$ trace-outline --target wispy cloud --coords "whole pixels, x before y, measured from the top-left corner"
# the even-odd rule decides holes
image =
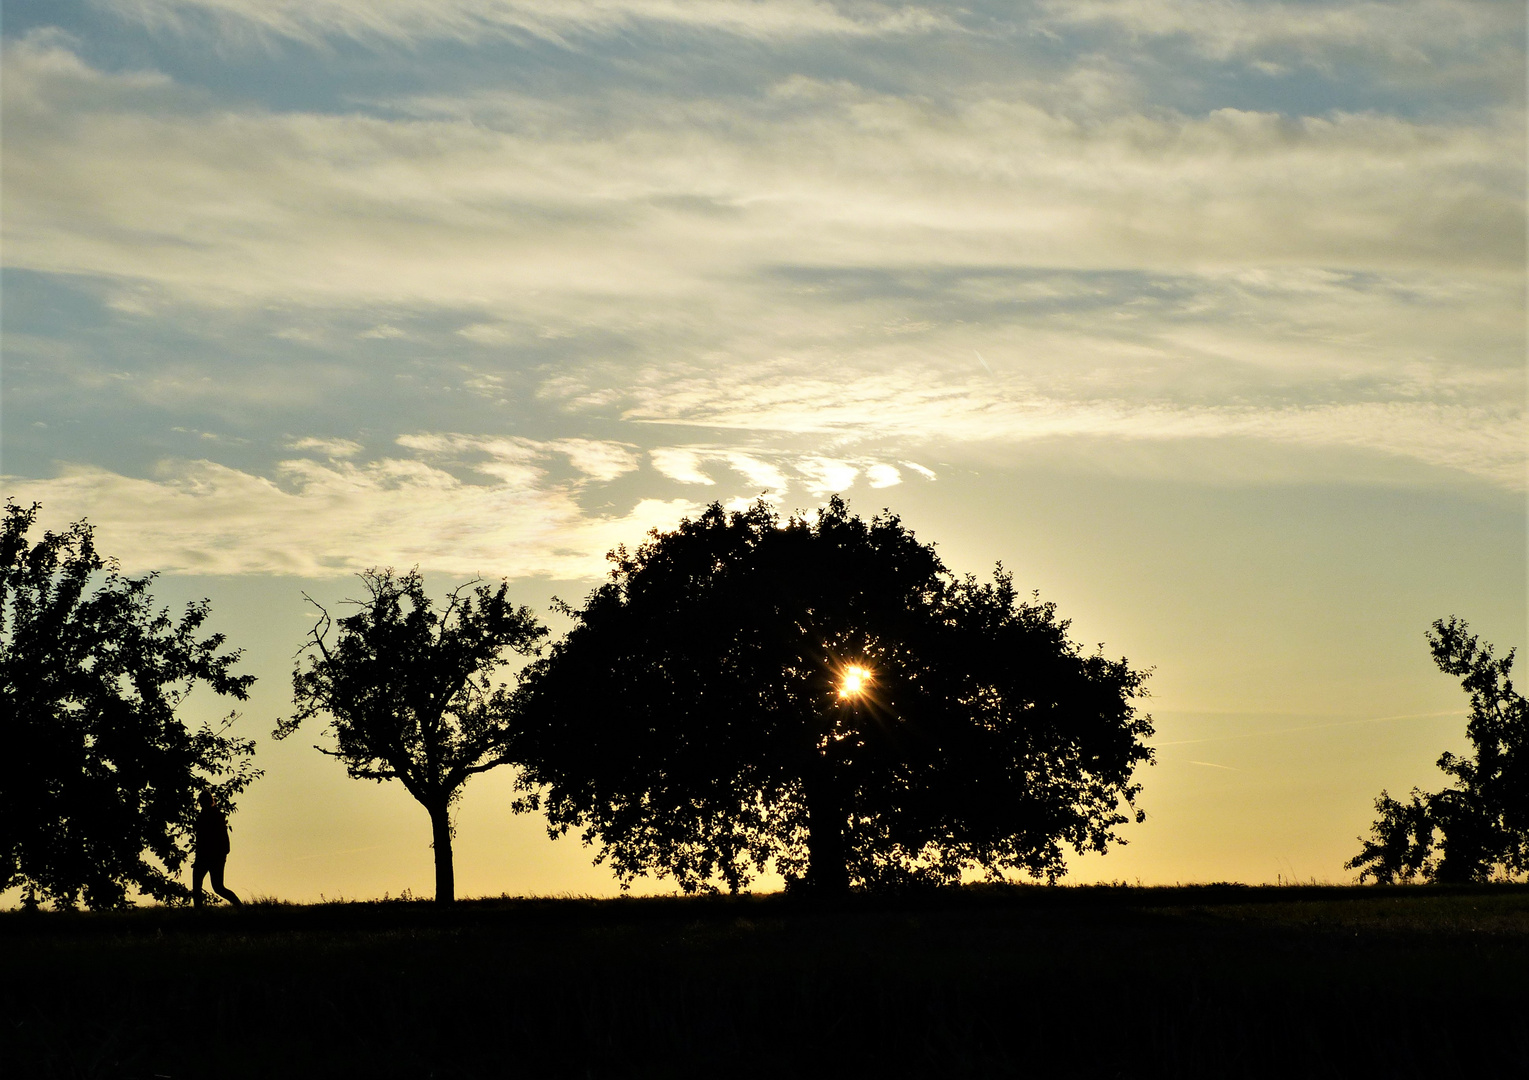
[[[536,440],[522,437],[469,435],[458,433],[414,433],[397,437],[397,445],[417,452],[427,460],[458,462],[477,472],[501,477],[541,475],[537,464],[552,455],[563,455],[577,472],[593,481],[610,481],[638,467],[638,457],[633,447],[627,444],[583,438]]]
[[[779,262],[783,250],[800,266],[908,266],[912,234],[920,266],[1365,265],[1520,270],[1523,260],[1523,126],[1518,115],[1452,127],[1360,113],[1301,118],[1226,108],[1204,117],[1138,114],[1084,125],[1016,97],[979,97],[934,114],[918,101],[797,77],[734,109],[723,129],[706,103],[630,100],[593,139],[574,102],[562,108],[567,122],[496,129],[472,122],[218,110],[143,108],[141,78],[99,75],[56,47],[20,44],[6,54],[6,245],[11,264],[44,271],[99,274],[141,285],[136,304],[177,299],[219,306],[408,304],[462,308],[465,298],[514,322],[621,325],[632,303],[668,298],[684,305]]]
[[[213,375],[200,346],[144,354],[120,371],[115,347],[98,364],[8,331],[8,349],[37,357],[34,395],[90,393],[151,410],[319,409],[336,392],[295,349],[360,382],[396,354],[485,409],[474,432],[419,431],[464,424],[443,404],[430,420],[405,420],[417,380],[375,394],[392,414],[291,444],[328,460],[183,462],[148,480],[53,451],[61,476],[20,481],[53,501],[89,509],[86,491],[161,538],[180,566],[235,564],[223,551],[255,524],[218,493],[235,492],[288,524],[327,506],[380,522],[367,500],[416,518],[515,503],[542,547],[510,547],[515,566],[550,567],[606,526],[584,520],[583,492],[628,476],[725,498],[889,486],[920,477],[947,452],[991,453],[1065,439],[1185,445],[1235,441],[1362,453],[1523,490],[1524,123],[1516,98],[1457,112],[1166,107],[1114,83],[1068,97],[1031,72],[1002,70],[925,95],[885,81],[766,66],[721,101],[653,80],[541,92],[526,84],[377,96],[346,110],[264,108],[181,87],[159,72],[105,72],[56,32],[6,43],[3,232],[9,267],[92,285],[115,328],[206,327],[206,353],[232,328],[256,327],[282,349]],[[451,36],[572,33],[571,27],[689,19],[740,34],[897,34],[926,25],[920,9],[804,3],[397,4],[123,0],[148,23],[206,14],[286,38]],[[1047,8],[1054,25],[1190,41],[1203,53],[1253,55],[1279,35],[1269,8],[1214,4],[1203,27],[1167,3]],[[1384,13],[1355,4],[1292,14],[1285,38],[1343,44]],[[438,542],[451,560],[488,551],[465,524],[430,541],[424,524],[398,551]],[[257,537],[248,566],[322,565]],[[1451,33],[1486,41],[1498,20],[1468,3]],[[129,492],[186,529],[180,541],[129,509]],[[195,547],[192,518],[230,527]],[[325,558],[351,560],[347,524]],[[397,432],[396,457],[364,460]],[[1427,0],[1404,14],[1446,10]]]
[[[288,445],[290,449],[304,451],[314,451],[335,459],[352,458],[364,449],[361,443],[349,439],[335,438],[303,437],[291,441]]]
[[[650,456],[656,469],[665,476],[680,483],[711,486],[716,482],[701,468],[705,457],[693,450],[668,447],[651,449]]]
[[[167,461],[153,478],[131,478],[96,467],[74,467],[45,482],[5,478],[7,492],[21,501],[42,500],[51,522],[87,517],[98,527],[103,546],[130,567],[194,574],[276,573],[318,577],[339,576],[375,565],[420,565],[456,574],[590,578],[603,572],[605,552],[656,527],[670,527],[698,505],[684,500],[643,499],[619,515],[591,514],[580,507],[575,486],[546,483],[535,469],[503,470],[489,483],[469,483],[418,459],[384,459],[362,463],[292,459],[268,478],[206,461]]]
[[[1473,46],[1517,32],[1523,25],[1523,11],[1489,0],[1409,0],[1399,3],[1370,0],[1347,0],[1318,4],[1264,0],[1043,0],[1039,7],[1048,26],[1097,26],[1117,28],[1139,39],[1179,38],[1216,60],[1293,50],[1306,61],[1337,61],[1337,50],[1386,55],[1400,61],[1426,65],[1431,54]]]
[[[209,28],[231,38],[283,38],[317,45],[331,38],[394,41],[445,39],[469,42],[491,35],[538,38],[556,41],[583,34],[620,32],[645,23],[674,28],[701,29],[766,40],[786,37],[904,33],[946,22],[928,9],[913,5],[870,2],[847,5],[815,0],[99,0],[102,5],[124,17],[185,33]]]
[[[804,460],[801,464],[801,468],[807,475],[808,489],[816,495],[825,495],[842,491],[850,487],[859,474],[859,469],[854,465],[846,461],[828,458],[815,457]]]
[[[1339,447],[1372,451],[1472,475],[1510,490],[1524,490],[1529,426],[1516,401],[1492,408],[1421,401],[1383,401],[1273,405],[1142,402],[1118,398],[1066,399],[1044,395],[1016,379],[977,386],[949,379],[936,370],[909,369],[837,378],[815,374],[795,365],[780,365],[753,375],[706,381],[686,377],[673,395],[651,382],[624,415],[634,421],[742,431],[850,435],[868,441],[892,438],[934,444],[1018,444],[1075,437],[1154,441],[1260,440],[1318,449]],[[813,490],[837,490],[845,485],[838,472],[854,467],[822,458],[812,466]]]
[[[707,445],[681,447],[669,446],[651,448],[649,454],[655,469],[668,478],[684,484],[713,485],[716,481],[706,469],[707,464],[719,465],[738,474],[751,486],[762,492],[785,493],[790,485],[781,462],[773,463],[763,459],[760,453]],[[776,454],[777,458],[788,456]]]
[[[42,502],[50,525],[87,516],[100,530],[102,545],[131,568],[199,574],[285,573],[314,577],[341,575],[376,565],[419,565],[446,572],[506,576],[597,577],[605,571],[604,554],[618,544],[636,542],[652,527],[669,527],[714,499],[737,508],[759,498],[761,486],[777,500],[796,483],[817,497],[850,490],[863,467],[875,488],[898,470],[872,458],[854,464],[780,450],[752,451],[714,445],[655,447],[648,456],[656,473],[671,481],[705,486],[704,499],[627,497],[614,509],[608,499],[585,499],[590,491],[640,468],[640,459],[630,445],[586,439],[550,440],[425,431],[397,437],[398,455],[354,461],[364,448],[351,441],[311,437],[289,441],[288,447],[318,456],[288,457],[266,472],[233,468],[210,460],[163,459],[151,475],[134,477],[96,466],[68,465],[52,479],[0,477],[10,498]],[[704,470],[708,463],[725,467],[715,479]],[[553,467],[560,459],[572,468],[561,477]]]

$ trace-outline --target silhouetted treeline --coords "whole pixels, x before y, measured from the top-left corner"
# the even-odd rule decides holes
[[[1103,852],[1124,839],[1118,827],[1139,820],[1137,767],[1152,760],[1150,718],[1138,709],[1147,673],[1077,646],[1052,604],[1022,597],[1001,565],[990,580],[956,576],[889,511],[865,521],[836,497],[815,514],[782,519],[764,502],[730,513],[719,505],[611,556],[611,578],[576,606],[556,601],[575,626],[542,656],[546,627],[507,599],[508,584],[466,583],[433,604],[418,571],[371,570],[359,575],[367,593],[338,619],[322,607],[293,671],[294,713],[277,725],[278,739],[319,718],[330,738],[318,749],[341,760],[352,778],[399,781],[431,816],[438,902],[455,899],[452,810],[471,775],[508,763],[519,767],[517,811],[545,811],[552,836],[576,831],[625,886],[641,874],[673,879],[684,891],[739,890],[768,869],[784,875],[790,891],[835,896],[852,889],[899,891],[953,883],[975,870],[997,881],[1018,870],[1053,882],[1066,872],[1066,850]],[[222,879],[233,799],[254,780],[253,743],[208,726],[191,732],[176,711],[195,685],[243,701],[252,682],[220,634],[202,634],[210,603],[191,603],[178,619],[153,606],[150,575],[132,579],[97,551],[87,522],[29,540],[39,509],[7,502],[0,546],[0,889],[20,887],[27,905],[125,907],[136,893],[175,905],[193,895],[178,878],[196,840],[196,878],[237,903]],[[1529,706],[1511,683],[1512,651],[1500,659],[1456,618],[1435,623],[1428,638],[1436,664],[1469,692],[1471,755],[1439,759],[1454,786],[1399,802],[1382,791],[1372,837],[1348,866],[1377,881],[1474,882],[1529,871]],[[510,653],[533,661],[507,680]]]

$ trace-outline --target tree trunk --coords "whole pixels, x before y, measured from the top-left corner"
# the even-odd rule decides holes
[[[455,898],[453,857],[449,810],[449,804],[429,808],[432,826],[435,869],[435,902],[439,904],[453,903]]]
[[[809,861],[806,881],[814,894],[835,896],[847,893],[849,886],[845,837],[846,816],[840,801],[829,763],[820,759],[807,779],[805,787],[808,805],[808,841]]]

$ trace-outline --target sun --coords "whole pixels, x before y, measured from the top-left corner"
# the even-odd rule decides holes
[[[839,692],[841,698],[857,696],[865,692],[871,680],[870,672],[864,667],[857,665],[850,665],[843,670]]]

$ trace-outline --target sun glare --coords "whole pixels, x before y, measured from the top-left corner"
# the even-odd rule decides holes
[[[870,674],[868,670],[858,665],[851,665],[844,670],[841,681],[839,696],[845,698],[855,696],[863,693],[870,681]]]

